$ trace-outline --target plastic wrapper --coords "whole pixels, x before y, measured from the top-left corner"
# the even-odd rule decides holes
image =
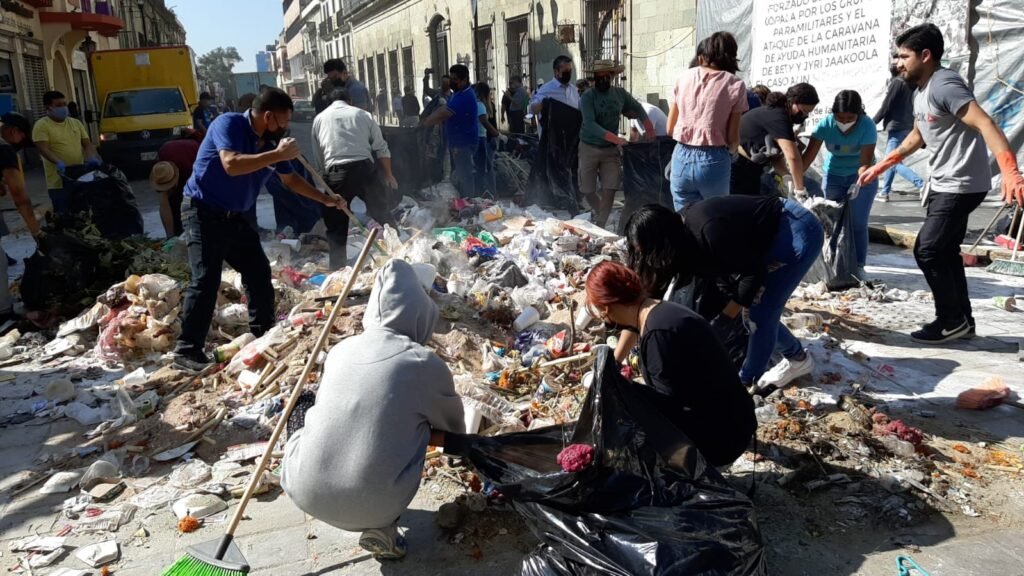
[[[232,359],[226,368],[228,374],[236,376],[244,369],[257,367],[263,364],[262,352],[271,347],[284,343],[288,338],[283,325],[276,325],[262,336],[244,346]]]
[[[458,227],[450,227],[446,228],[433,229],[432,234],[438,239],[452,244],[461,245],[470,235],[465,229]]]
[[[708,466],[692,442],[661,413],[657,394],[620,377],[611,349],[599,349],[594,379],[577,423],[494,437],[451,435],[445,451],[467,457],[486,480],[491,481],[543,543],[524,559],[520,573],[526,576],[601,574],[632,575],[690,574],[762,575],[767,573],[762,540],[751,501],[731,487],[714,468]],[[556,459],[566,445],[586,444],[594,447],[594,463],[575,473],[563,472]]]
[[[551,295],[546,287],[532,282],[528,284],[514,289],[510,296],[512,300],[520,311],[522,311],[531,306],[543,309],[544,305],[551,297]]]

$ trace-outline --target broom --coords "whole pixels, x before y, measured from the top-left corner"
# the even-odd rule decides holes
[[[164,572],[162,576],[243,576],[249,573],[250,566],[233,540],[235,532],[265,470],[277,443],[312,371],[318,357],[325,345],[338,314],[344,304],[373,245],[378,231],[371,230],[358,257],[353,271],[336,301],[318,338],[272,433],[235,512],[221,538],[190,547],[182,558]]]
[[[970,267],[978,265],[980,255],[973,253],[982,240],[1005,210],[1008,205],[1002,204],[986,227],[967,251],[961,251],[961,255],[964,265]]]
[[[1017,261],[1018,252],[1024,233],[1024,223],[1020,217],[1024,211],[1024,207],[1018,206],[1017,211],[1018,228],[1015,245],[1009,260],[1002,258],[995,259],[986,269],[991,272],[1001,274],[1019,277],[1024,277],[1024,261]]]

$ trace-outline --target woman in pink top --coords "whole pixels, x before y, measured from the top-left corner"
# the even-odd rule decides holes
[[[671,175],[671,188],[675,210],[680,213],[691,204],[705,198],[728,195],[730,186],[731,158],[738,148],[740,117],[748,108],[745,83],[734,74],[738,69],[736,38],[726,32],[717,32],[699,43],[696,58],[698,65],[687,70],[673,88],[673,98],[668,119],[668,131],[678,143],[673,153]]]

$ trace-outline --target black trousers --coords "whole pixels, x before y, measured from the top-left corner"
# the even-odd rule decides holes
[[[960,252],[967,229],[969,215],[979,206],[988,192],[966,194],[937,192],[931,191],[926,200],[926,219],[919,232],[914,247],[915,259],[933,293],[937,318],[943,327],[950,328],[960,325],[964,320],[972,318],[972,314],[965,272]]]
[[[378,175],[375,163],[371,159],[331,166],[323,177],[333,191],[350,202],[358,196],[366,205],[369,216],[382,225],[397,226],[388,206],[387,192]],[[346,213],[335,208],[323,206],[322,213],[327,232],[327,237],[330,250],[330,269],[336,270],[347,266],[347,242],[349,219]]]
[[[212,319],[221,282],[222,267],[225,262],[240,273],[248,298],[250,330],[258,338],[275,324],[275,301],[270,264],[262,248],[257,230],[254,210],[243,213],[226,212],[193,199],[185,199],[181,207],[192,277],[184,298],[182,331],[176,346],[178,352],[202,351]]]
[[[507,113],[509,128],[510,133],[517,134],[521,134],[525,133],[525,110],[514,111],[510,110]]]

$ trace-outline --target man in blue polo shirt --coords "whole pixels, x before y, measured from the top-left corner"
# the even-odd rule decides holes
[[[282,182],[294,192],[328,206],[340,208],[346,205],[344,199],[335,199],[322,193],[294,174],[290,161],[301,155],[295,139],[285,137],[293,109],[291,98],[279,88],[266,88],[254,100],[251,109],[243,113],[228,113],[217,117],[211,124],[197,156],[192,175],[185,186],[182,212],[192,276],[184,301],[182,331],[175,349],[175,363],[187,368],[198,369],[209,363],[204,348],[221,281],[221,271],[225,262],[240,273],[247,292],[251,332],[258,337],[273,326],[275,312],[270,264],[261,245],[255,218],[255,205],[258,194],[269,177],[276,172]]]
[[[452,152],[452,167],[454,183],[463,199],[477,196],[475,188],[473,163],[475,151],[478,145],[478,132],[479,120],[477,114],[476,96],[469,81],[469,71],[466,66],[458,64],[450,68],[450,84],[453,94],[447,101],[446,106],[439,108],[424,121],[423,125],[430,126],[445,123],[445,132],[449,147]]]

